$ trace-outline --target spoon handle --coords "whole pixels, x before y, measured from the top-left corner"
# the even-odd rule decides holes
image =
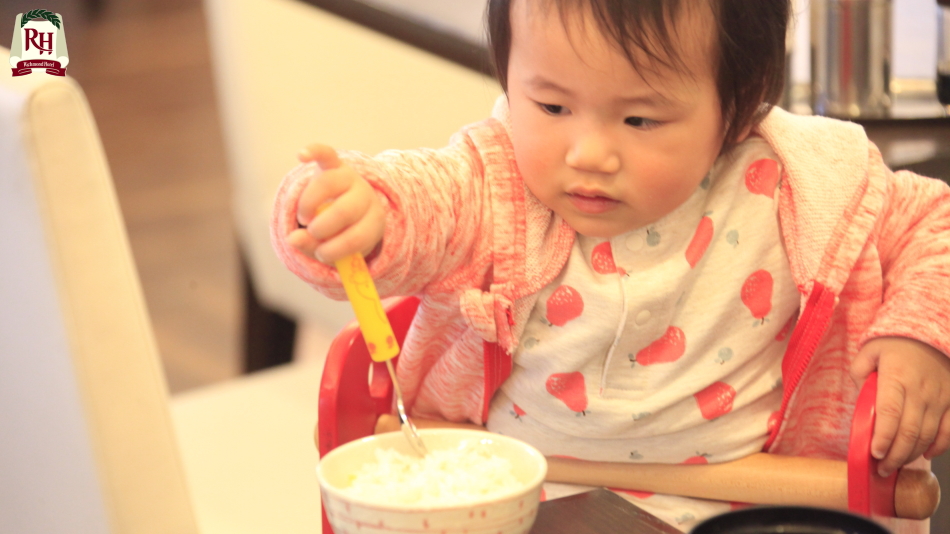
[[[390,360],[398,354],[400,349],[363,256],[358,252],[335,262],[348,298],[352,306],[372,360],[378,362]]]

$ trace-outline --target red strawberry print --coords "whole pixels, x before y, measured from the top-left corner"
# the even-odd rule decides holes
[[[779,181],[779,174],[778,163],[774,160],[765,158],[755,161],[748,168],[745,175],[745,184],[747,188],[751,193],[763,195],[767,197],[772,198],[777,185]]]
[[[556,373],[549,376],[546,382],[546,388],[549,393],[563,402],[569,409],[582,415],[586,415],[587,402],[586,387],[583,375],[579,372],[573,372],[569,373]]]
[[[593,248],[591,256],[591,264],[596,273],[603,274],[612,274],[618,272],[613,258],[611,245],[609,240],[599,244]]]
[[[710,420],[717,418],[731,411],[736,394],[735,388],[723,382],[716,382],[694,395],[703,418]]]
[[[753,504],[733,501],[729,503],[730,507],[730,511],[733,511],[748,508],[753,506]]]
[[[614,492],[617,492],[629,495],[642,500],[651,497],[656,493],[652,492],[635,490],[616,488],[607,488]]]
[[[513,413],[515,418],[519,420],[526,414],[526,412],[516,404],[513,404],[513,409],[511,413]]]
[[[704,216],[700,221],[688,246],[685,252],[686,259],[692,268],[696,265],[703,256],[709,245],[712,239],[714,230],[713,221],[708,216]]]
[[[560,285],[546,301],[546,319],[551,325],[558,326],[562,326],[581,315],[584,307],[583,299],[578,291],[572,287],[567,285]]]
[[[642,365],[651,365],[659,363],[667,363],[675,361],[684,355],[686,347],[686,340],[685,335],[681,329],[671,325],[662,336],[643,349],[638,352],[631,360]]]
[[[754,318],[759,319],[764,323],[766,317],[771,310],[772,305],[773,281],[772,275],[767,270],[758,270],[750,275],[745,281],[741,289],[741,300],[751,312]]]
[[[684,465],[705,465],[709,463],[708,461],[707,454],[700,454],[688,458],[681,463]]]

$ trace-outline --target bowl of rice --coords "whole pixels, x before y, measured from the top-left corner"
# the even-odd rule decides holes
[[[462,429],[420,429],[419,433],[430,453],[423,458],[415,454],[401,431],[372,436],[345,444],[326,454],[316,468],[324,509],[335,534],[431,533],[442,534],[521,534],[530,530],[536,515],[547,464],[542,454],[536,449],[516,439],[483,431]]]

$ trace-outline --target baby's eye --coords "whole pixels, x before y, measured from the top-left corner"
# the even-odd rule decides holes
[[[624,120],[625,124],[626,124],[636,128],[649,128],[657,126],[659,123],[653,120],[641,117],[628,117]]]
[[[543,111],[551,115],[561,115],[564,111],[564,107],[560,105],[549,104],[540,103],[538,104]]]

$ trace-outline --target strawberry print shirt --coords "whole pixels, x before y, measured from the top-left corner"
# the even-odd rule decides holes
[[[780,169],[773,151],[762,139],[754,136],[716,163],[709,176],[685,203],[657,223],[607,240],[578,235],[564,269],[552,283],[542,289],[514,355],[512,373],[493,399],[487,423],[489,430],[528,441],[545,454],[613,462],[685,463],[729,461],[760,451],[767,438],[770,415],[782,404],[781,363],[788,341],[789,324],[799,308],[799,297],[779,233],[777,204]],[[728,510],[728,504],[672,497],[620,493],[667,521],[684,529],[707,517]]]

